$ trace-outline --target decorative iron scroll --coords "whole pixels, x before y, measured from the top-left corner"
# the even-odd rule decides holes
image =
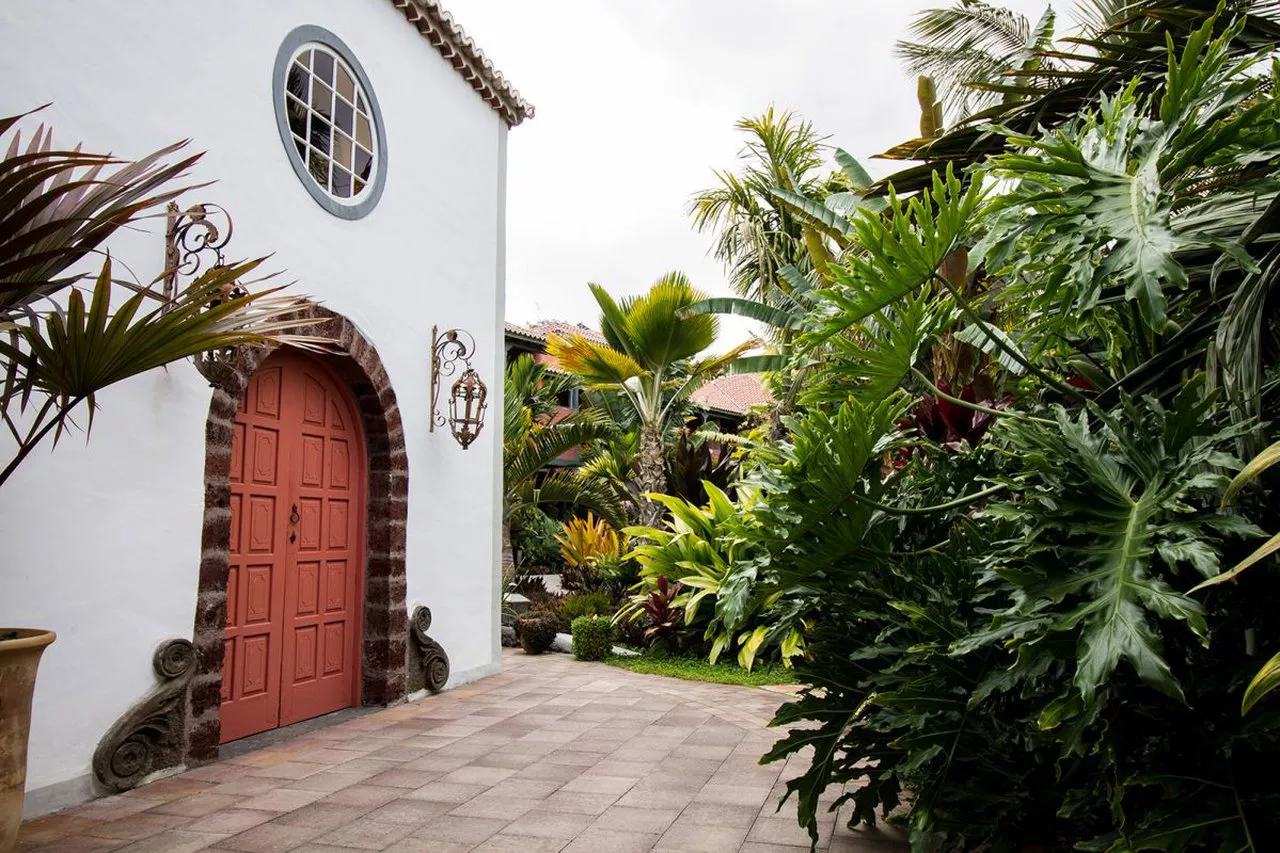
[[[474,337],[463,329],[449,329],[442,333],[433,325],[431,351],[431,407],[428,432],[434,432],[436,427],[448,424],[455,439],[465,449],[474,441],[483,426],[487,394],[487,389],[470,362],[476,347]],[[461,375],[451,386],[448,404],[448,417],[441,412],[439,396],[442,379],[454,375],[460,366],[465,368]]]
[[[436,693],[443,689],[449,678],[450,668],[448,656],[440,644],[428,636],[427,632],[431,626],[432,618],[430,610],[424,606],[417,606],[410,617],[410,632],[415,646],[418,652],[419,664],[424,680],[424,685],[431,693]]]
[[[466,330],[452,329],[440,333],[437,326],[433,326],[432,332],[431,397],[432,409],[430,414],[429,431],[433,432],[436,427],[445,426],[447,422],[446,416],[439,410],[438,402],[440,382],[443,378],[455,375],[460,365],[471,368],[470,359],[475,350],[475,340]]]
[[[160,645],[153,656],[153,668],[162,682],[151,694],[139,702],[114,724],[98,744],[92,762],[94,774],[101,785],[113,794],[134,788],[151,772],[180,764],[182,760],[185,711],[187,691],[195,671],[196,656],[193,644],[186,639],[171,639]]]
[[[200,203],[183,210],[172,200],[166,207],[165,265],[163,276],[163,295],[166,305],[170,305],[180,292],[182,278],[195,278],[205,271],[225,266],[224,250],[232,238],[233,223],[229,213],[222,206],[212,203]],[[211,382],[217,379],[224,365],[234,357],[235,349],[228,348],[199,354],[192,358],[197,370]],[[221,293],[209,305],[210,309],[225,300],[244,297],[249,293],[236,281],[220,289]]]
[[[233,224],[229,213],[219,205],[211,203],[195,204],[183,212],[175,202],[169,202],[166,209],[167,218],[164,293],[166,300],[171,300],[178,294],[179,276],[195,277],[208,261],[212,267],[224,265],[225,261],[222,250],[228,245],[232,236]]]

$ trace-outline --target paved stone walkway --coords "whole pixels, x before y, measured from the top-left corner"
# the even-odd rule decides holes
[[[23,825],[19,853],[194,853],[354,853],[358,850],[412,853],[798,853],[809,848],[807,836],[796,825],[793,805],[774,811],[784,780],[799,773],[797,761],[760,767],[757,759],[778,737],[764,726],[785,696],[751,688],[696,683],[637,674],[556,654],[533,657],[508,650],[503,673],[421,701],[369,714],[272,746]],[[831,853],[894,853],[905,848],[886,834],[849,831],[828,815],[819,849]]]

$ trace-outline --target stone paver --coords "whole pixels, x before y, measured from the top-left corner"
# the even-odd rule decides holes
[[[362,850],[407,853],[804,853],[809,838],[796,824],[794,807],[775,808],[786,780],[801,772],[801,759],[761,767],[757,761],[779,736],[765,726],[784,695],[759,689],[695,683],[637,674],[556,654],[535,657],[506,650],[503,673],[424,700],[362,716],[119,795],[23,824],[18,853],[355,853]],[[829,813],[823,817],[819,850],[829,853],[896,853],[906,846],[890,832],[849,831]]]

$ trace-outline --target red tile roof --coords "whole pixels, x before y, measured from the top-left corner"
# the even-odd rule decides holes
[[[605,344],[606,340],[600,332],[581,324],[574,324],[569,322],[557,320],[543,320],[526,326],[509,322],[504,323],[507,332],[537,339],[545,342],[552,333],[566,338],[573,335],[579,335],[595,343]]]
[[[723,375],[701,386],[691,394],[690,399],[693,403],[706,408],[742,415],[757,407],[769,406],[774,400],[768,388],[763,383],[761,374],[737,374],[733,375]]]
[[[419,32],[461,75],[490,107],[500,114],[509,127],[513,127],[534,116],[534,107],[524,99],[457,23],[449,12],[442,8],[438,0],[390,0]]]

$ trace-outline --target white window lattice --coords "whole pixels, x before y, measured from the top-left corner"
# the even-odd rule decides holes
[[[282,96],[293,144],[311,177],[324,192],[340,204],[351,204],[359,201],[371,184],[379,165],[376,157],[378,128],[359,80],[345,61],[326,46],[310,43],[298,49],[290,63]]]

